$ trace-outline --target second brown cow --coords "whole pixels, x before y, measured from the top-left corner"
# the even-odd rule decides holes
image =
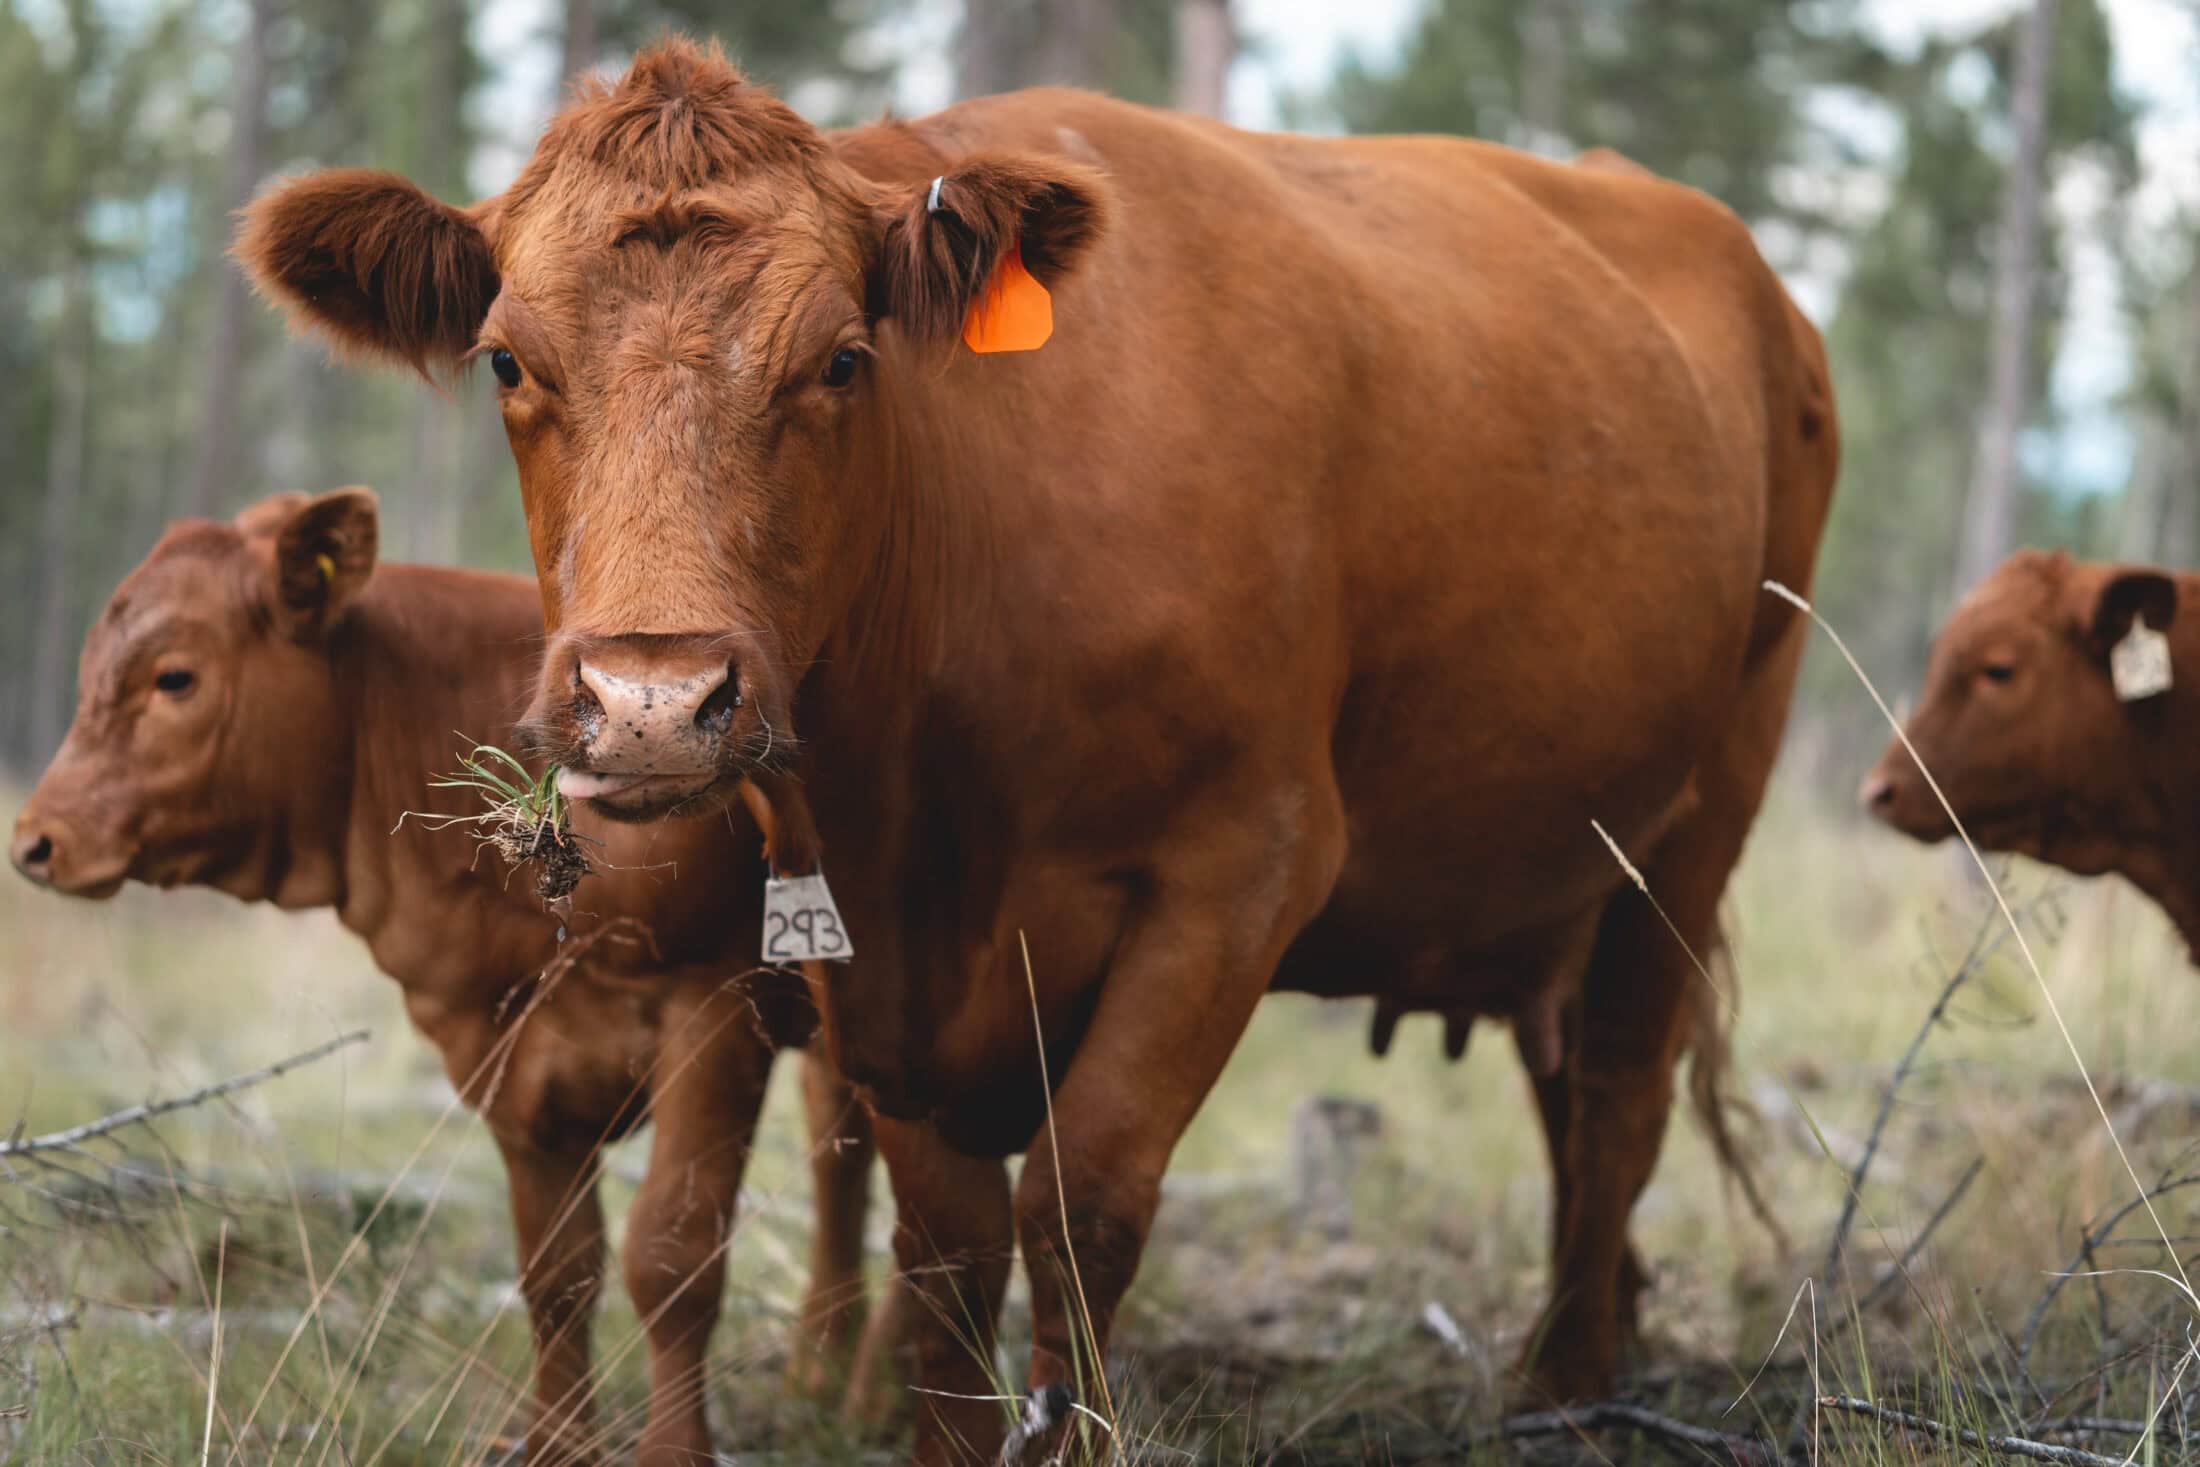
[[[77,896],[108,896],[126,881],[204,886],[289,908],[331,907],[403,988],[408,1017],[437,1049],[458,1095],[483,1113],[504,1160],[537,1361],[530,1462],[572,1465],[602,1454],[590,1407],[590,1323],[603,1273],[604,1221],[596,1197],[602,1147],[648,1120],[655,1137],[627,1229],[625,1280],[646,1327],[652,1395],[639,1460],[648,1467],[710,1460],[701,1367],[721,1295],[723,1250],[777,1042],[801,1041],[814,1021],[806,998],[756,973],[757,923],[726,912],[723,891],[759,878],[758,831],[744,816],[645,830],[580,819],[601,871],[576,893],[567,945],[523,874],[509,875],[462,830],[434,832],[435,819],[479,813],[469,794],[429,787],[454,761],[455,730],[501,735],[526,697],[541,643],[536,589],[522,578],[377,562],[377,505],[369,491],[276,496],[229,523],[179,523],[116,591],[87,640],[75,722],[16,823],[12,860],[33,881]],[[815,1376],[831,1377],[860,1313],[862,1227],[872,1150],[866,1117],[826,1066],[805,1066],[820,1214],[803,1338]]]

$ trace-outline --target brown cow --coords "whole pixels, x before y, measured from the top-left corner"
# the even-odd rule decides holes
[[[2190,620],[2177,620],[2180,598],[2200,595],[2194,576],[2144,566],[2078,561],[2063,553],[2026,550],[2014,553],[1964,598],[1935,639],[1921,702],[1904,730],[1971,837],[1983,849],[2021,853],[2084,875],[2119,872],[2162,906],[2200,962],[2200,829],[2191,816],[2200,802],[2200,767],[2191,754],[2200,726],[2200,649]],[[1933,842],[1954,834],[1952,824],[1907,751],[1895,739],[1863,784],[1859,798],[1872,815],[1916,839]],[[2138,621],[2168,637],[2172,681],[2166,691],[2126,701],[2118,696],[2110,658]]]
[[[1021,1236],[1035,1303],[1029,1401],[1011,1450],[1048,1437],[1077,1360],[1094,1360],[1137,1264],[1170,1152],[1266,992],[1382,995],[1403,1008],[1518,1015],[1550,1074],[1572,1010],[1576,1066],[1556,1127],[1567,1197],[1536,1380],[1560,1397],[1607,1390],[1619,1351],[1625,1221],[1661,1146],[1694,968],[1590,827],[1596,820],[1633,856],[1684,938],[1706,948],[1784,725],[1802,628],[1759,582],[1807,583],[1834,476],[1835,434],[1820,347],[1735,217],[1698,193],[1620,170],[1580,169],[1454,138],[1272,138],[1062,90],[977,99],[925,120],[821,134],[711,51],[670,40],[562,111],[506,193],[459,209],[383,172],[318,173],[271,190],[248,210],[237,253],[267,291],[345,350],[427,368],[480,354],[499,380],[552,638],[531,726],[575,794],[624,819],[713,806],[742,777],[777,777],[776,799],[810,799],[855,959],[818,986],[830,1052],[873,1105],[902,1216],[898,1246],[943,1320],[917,1347],[928,1388],[980,1397],[1012,1237]],[[926,1396],[916,1454],[932,1463],[1002,1434],[995,1406]],[[1026,273],[1051,293],[1053,338],[1033,352],[974,354],[1002,314],[1037,315]],[[964,1159],[918,1169],[913,1150],[936,1132]],[[1030,1152],[1013,1196],[998,1156]]]
[[[531,887],[466,838],[401,814],[478,814],[470,794],[428,788],[454,761],[454,729],[494,735],[524,703],[540,652],[539,598],[525,579],[376,561],[377,509],[368,490],[265,500],[228,525],[193,520],[174,526],[117,591],[86,642],[75,723],[17,822],[11,855],[26,877],[66,893],[107,897],[127,881],[202,885],[292,909],[331,906],[404,990],[409,1018],[437,1048],[460,1095],[481,1109],[504,1157],[538,1362],[532,1462],[578,1462],[592,1455],[588,1334],[602,1267],[603,1226],[596,1186],[600,1147],[649,1119],[656,1129],[625,1252],[627,1285],[647,1328],[652,1387],[642,1462],[709,1460],[701,1384],[704,1348],[718,1312],[726,1240],[775,1041],[797,1037],[813,1022],[806,999],[754,981],[757,923],[726,910],[725,883],[751,884],[761,869],[754,827],[727,819],[646,830],[581,819],[601,873],[576,893],[568,948]],[[804,1334],[829,1356],[846,1344],[861,1291],[861,1234],[871,1147],[866,1118],[825,1066],[805,1068],[820,1216]]]

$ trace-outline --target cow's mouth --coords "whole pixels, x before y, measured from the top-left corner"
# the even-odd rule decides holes
[[[716,791],[734,782],[714,769],[664,773],[597,772],[568,766],[558,773],[558,792],[569,800],[584,801],[592,811],[608,819],[630,823],[646,822],[699,807]]]

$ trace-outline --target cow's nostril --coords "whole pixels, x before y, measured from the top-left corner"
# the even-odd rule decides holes
[[[1883,776],[1868,777],[1859,792],[1860,801],[1868,811],[1881,811],[1891,806],[1896,795],[1892,782]]]
[[[54,854],[54,843],[49,835],[39,834],[18,836],[11,852],[14,864],[21,873],[35,881],[43,882],[47,877]]]
[[[694,717],[695,725],[707,733],[723,735],[731,729],[734,713],[744,702],[737,674],[728,668],[727,675],[701,704]]]

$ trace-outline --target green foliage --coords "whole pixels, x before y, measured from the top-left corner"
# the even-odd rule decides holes
[[[1529,145],[1608,146],[1659,172],[1707,190],[1753,220],[1806,213],[1779,195],[1778,169],[1801,158],[1812,144],[1813,124],[1800,104],[1810,84],[1857,64],[1853,6],[1848,0],[1634,0],[1584,5],[1575,0],[1435,0],[1409,39],[1395,71],[1379,70],[1356,56],[1343,64],[1325,104],[1348,130],[1362,132],[1449,132]],[[1311,120],[1320,110],[1300,101],[1299,116]]]
[[[532,774],[516,756],[494,745],[476,744],[468,755],[460,756],[460,771],[430,781],[431,788],[471,790],[479,795],[491,814],[499,818],[510,817],[531,832],[546,828],[563,832],[569,824],[569,812],[557,788],[559,765],[547,766],[540,775]]]
[[[1995,229],[2007,175],[2007,85],[2015,43],[2014,21],[1926,47],[1912,61],[1887,63],[1880,75],[1881,94],[1901,123],[1900,148],[1885,171],[1887,202],[1855,237],[1839,303],[1827,329],[1844,437],[1844,477],[1822,556],[1818,601],[1865,661],[1894,687],[1912,686],[1921,674],[1931,632],[1962,589],[1949,583],[1984,389]],[[2106,22],[2097,0],[2060,0],[2046,150],[2049,181],[2074,167],[2102,167],[2119,186],[2134,159],[2133,112],[2114,87]],[[2033,431],[2055,426],[2047,389],[2066,315],[2068,280],[2062,268],[2086,222],[2051,213],[2042,236],[2031,390]],[[2114,549],[2111,518],[2045,478],[2036,456],[2030,462],[2019,518],[2024,540],[2103,555]],[[1815,667],[1807,687],[1829,691],[1847,675],[1827,660]],[[1860,712],[1854,723],[1858,743],[1880,737]],[[1964,85],[1982,69],[1995,80],[1985,90]]]

